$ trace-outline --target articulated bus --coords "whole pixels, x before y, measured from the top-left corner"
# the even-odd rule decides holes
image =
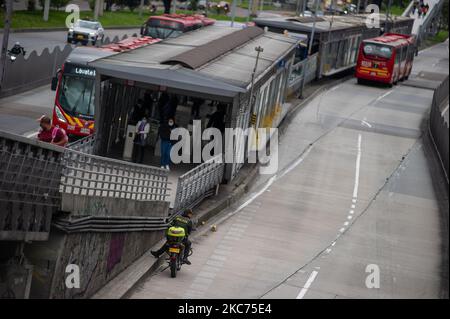
[[[66,60],[52,81],[52,90],[56,90],[55,100],[53,114],[53,125],[63,128],[71,138],[87,136],[93,133],[94,129],[94,96],[95,78],[96,72],[94,68],[88,66],[87,64],[97,59],[102,58],[126,51],[152,44],[161,41],[160,39],[154,39],[150,37],[133,37],[118,42],[100,47],[79,47],[75,48]]]
[[[407,80],[411,72],[413,60],[416,49],[414,36],[390,33],[385,34],[375,38],[362,41],[359,51],[355,75],[359,83],[367,81],[372,81],[385,83],[391,86],[399,81]]]
[[[159,16],[151,16],[143,25],[140,32],[142,36],[150,36],[150,37],[162,39],[178,37],[180,34],[214,24],[215,20],[206,17],[202,15],[166,14]]]
[[[114,43],[97,47],[78,47],[73,50],[52,80],[52,90],[56,91],[53,113],[53,125],[64,128],[71,139],[91,135],[94,131],[94,101],[95,69],[88,66],[89,62],[125,51],[131,50],[162,41],[162,39],[176,37],[183,33],[205,26],[213,24],[215,20],[209,19],[199,15],[190,16],[182,15],[165,15],[161,16],[153,16],[147,21],[145,31],[142,37],[133,37]],[[155,37],[145,36],[149,34]]]

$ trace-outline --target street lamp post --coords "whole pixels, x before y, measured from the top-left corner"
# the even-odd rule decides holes
[[[0,92],[3,86],[3,80],[5,71],[5,67],[7,60],[7,55],[9,36],[11,22],[12,16],[12,1],[14,0],[6,0],[5,3],[5,11],[4,24],[3,37],[1,53],[0,58]]]
[[[259,59],[260,55],[264,50],[261,46],[255,47],[255,49],[257,53],[256,59],[254,67],[252,74],[251,81],[250,100],[250,106],[254,113],[254,106],[253,104],[255,100],[253,96],[254,88],[254,80],[256,72]]]
[[[385,32],[389,32],[390,26],[390,20],[389,22],[390,17],[390,13],[392,4],[392,0],[389,0],[388,3],[388,5],[386,13],[386,21],[385,26],[386,24],[385,29],[386,29]]]
[[[308,56],[311,55],[312,45],[313,45],[313,41],[315,30],[316,23],[317,13],[319,6],[319,0],[316,0],[316,3],[314,15],[313,24],[310,41],[309,44],[308,52]]]

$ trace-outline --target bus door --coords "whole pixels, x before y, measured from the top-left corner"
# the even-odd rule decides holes
[[[395,58],[393,68],[393,72],[392,74],[393,78],[393,82],[395,83],[399,80],[400,76],[401,55],[401,47],[397,47],[399,48],[395,48]]]
[[[401,53],[400,70],[399,79],[403,79],[405,77],[406,73],[407,55],[407,49],[408,49],[407,45],[405,45],[400,48]]]

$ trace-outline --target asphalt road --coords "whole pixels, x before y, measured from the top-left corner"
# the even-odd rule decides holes
[[[34,51],[39,55],[46,47],[51,51],[58,46],[63,49],[67,42],[67,31],[48,31],[46,32],[24,32],[10,33],[9,42],[9,49],[13,46],[15,42],[19,42],[24,48],[27,56]],[[116,36],[122,38],[126,33],[129,37],[134,33],[139,34],[139,28],[133,28],[131,29],[109,29],[105,30],[105,36],[108,37],[112,40]],[[3,40],[3,33],[0,33],[0,44]]]
[[[433,90],[409,86],[406,82],[391,89],[371,86],[361,86],[353,79],[344,82],[317,97],[295,115],[281,139],[280,152],[280,169],[275,176],[262,176],[252,193],[220,216],[227,218],[219,224],[216,232],[208,232],[193,241],[194,255],[190,258],[192,265],[184,265],[175,280],[171,278],[168,270],[163,268],[136,288],[131,298],[431,298],[448,297],[448,192],[442,189],[442,177],[434,154],[423,134],[433,94]],[[448,68],[435,67],[448,62],[448,43],[420,53],[413,73],[418,76],[422,71],[448,73]],[[371,278],[375,273],[379,275],[379,281]]]

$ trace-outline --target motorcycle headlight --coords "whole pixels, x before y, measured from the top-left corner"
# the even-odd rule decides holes
[[[55,106],[55,113],[59,121],[66,123],[67,123],[67,121],[59,108],[60,107]]]

